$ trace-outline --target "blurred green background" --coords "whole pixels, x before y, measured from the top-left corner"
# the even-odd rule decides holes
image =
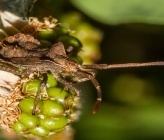
[[[86,40],[81,41],[86,45],[92,46],[91,54],[95,54],[91,59],[87,58],[86,62],[105,63],[109,64],[120,63],[139,62],[164,61],[164,0],[82,0],[38,0],[35,5],[32,15],[40,18],[50,15],[57,18],[62,23],[68,23],[68,27],[72,30],[79,31],[83,30],[87,33],[89,38],[97,34],[97,36],[92,41]],[[92,113],[92,109],[96,100],[96,91],[91,82],[88,82],[77,84],[77,86],[81,91],[81,104],[82,102],[81,114],[78,121],[73,124],[75,131],[75,135],[74,140],[154,140],[164,140],[164,67],[150,67],[148,68],[129,68],[109,70],[101,70],[97,71],[97,78],[102,88],[103,96],[103,100],[99,110],[94,116]]]

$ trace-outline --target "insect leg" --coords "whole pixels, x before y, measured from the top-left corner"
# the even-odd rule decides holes
[[[80,91],[74,87],[72,83],[70,82],[68,82],[64,79],[60,77],[54,76],[56,79],[58,81],[65,85],[65,86],[77,94],[78,97],[80,92]]]
[[[96,87],[98,95],[96,103],[93,109],[93,110],[94,115],[97,111],[99,107],[100,103],[102,99],[102,92],[100,86],[98,82],[93,75],[87,72],[81,71],[77,71],[76,74],[83,77],[86,77],[91,80],[94,86]]]
[[[35,99],[33,108],[32,113],[32,115],[35,115],[36,109],[36,107],[38,103],[40,98],[40,94],[43,89],[46,85],[47,79],[47,74],[42,74],[44,77],[40,85],[40,88],[37,93]]]

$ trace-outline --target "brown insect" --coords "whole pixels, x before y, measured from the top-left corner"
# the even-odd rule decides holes
[[[104,64],[82,65],[74,61],[73,61],[67,57],[63,44],[60,42],[55,44],[51,47],[45,47],[43,48],[38,40],[34,39],[33,37],[29,35],[25,35],[21,33],[18,33],[17,35],[11,36],[8,37],[3,40],[0,45],[0,62],[4,65],[0,65],[0,70],[7,71],[17,75],[28,74],[39,71],[42,74],[47,73],[47,71],[50,71],[57,80],[62,83],[68,88],[73,91],[79,96],[79,90],[74,87],[73,84],[77,82],[82,82],[87,80],[91,80],[91,81],[97,90],[97,100],[92,113],[96,113],[98,109],[100,103],[102,99],[102,94],[100,86],[98,82],[95,78],[95,75],[91,72],[85,71],[88,69],[110,69],[121,68],[134,67],[157,66],[164,66],[164,62],[158,62],[138,63],[116,64],[110,64],[112,65]],[[35,102],[33,110],[33,115],[35,112],[35,108],[39,99],[39,94],[38,92]],[[66,77],[68,76],[68,75],[72,77],[71,81],[68,81]],[[23,69],[23,71],[16,70],[19,68]]]

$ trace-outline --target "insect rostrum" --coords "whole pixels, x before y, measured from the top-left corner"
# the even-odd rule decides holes
[[[21,33],[15,34],[17,35],[7,37],[1,42],[0,47],[0,62],[3,64],[0,66],[0,70],[7,71],[20,76],[25,74],[29,74],[34,72],[38,72],[42,74],[47,73],[49,70],[57,80],[65,85],[65,87],[73,91],[78,95],[79,95],[79,90],[74,87],[73,84],[77,82],[81,82],[87,80],[91,80],[93,84],[97,90],[97,101],[93,110],[93,113],[97,113],[96,112],[102,99],[102,94],[100,86],[93,73],[86,70],[87,69],[110,69],[117,68],[134,67],[157,66],[164,65],[164,62],[158,62],[138,63],[116,64],[111,65],[105,64],[82,65],[68,58],[65,51],[64,46],[61,42],[55,44],[50,47],[47,47],[41,46],[40,42],[32,36],[23,34]],[[36,97],[35,106],[34,105],[34,110],[35,112],[35,107],[38,101],[38,97]],[[72,77],[72,79],[71,80],[67,80],[68,75]],[[21,71],[18,69],[22,69]]]

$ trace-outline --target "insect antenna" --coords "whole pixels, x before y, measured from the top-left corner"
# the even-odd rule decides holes
[[[98,64],[86,65],[82,65],[82,68],[87,69],[111,69],[122,68],[126,68],[139,67],[143,67],[158,66],[164,66],[164,62],[162,61],[158,61],[156,62],[152,62],[138,63],[132,63],[118,64]]]

